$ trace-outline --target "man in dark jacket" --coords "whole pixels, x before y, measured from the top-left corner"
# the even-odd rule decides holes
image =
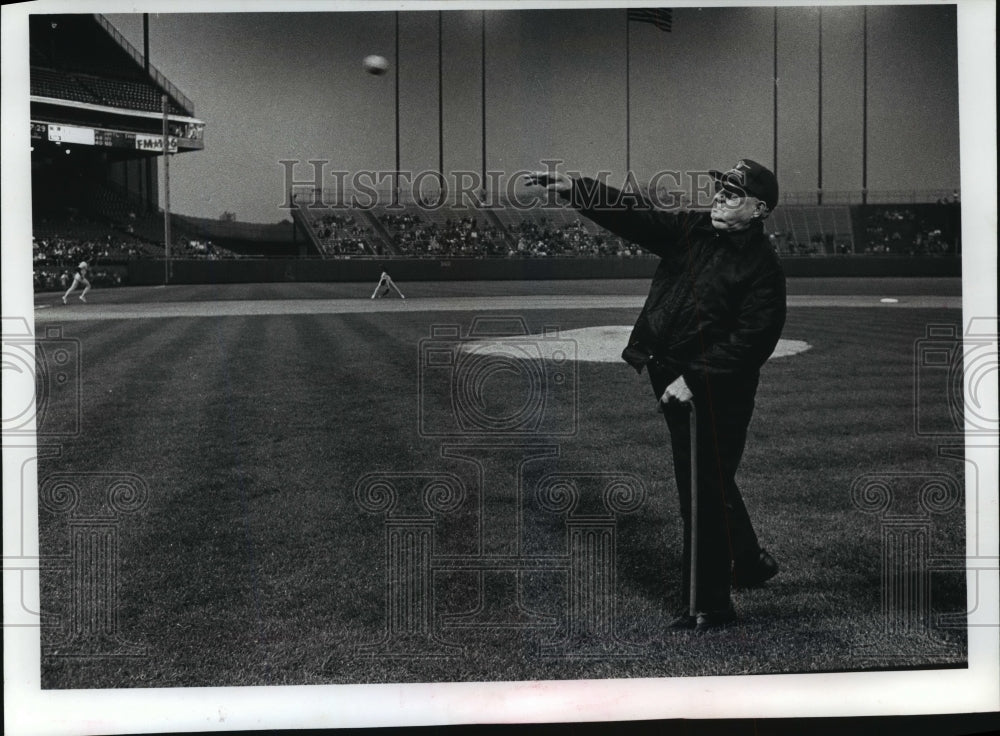
[[[774,559],[761,548],[734,478],[745,446],[761,368],[777,344],[786,316],[785,280],[779,261],[763,230],[763,221],[778,203],[778,183],[772,171],[745,158],[727,173],[709,172],[717,185],[711,212],[688,211],[673,213],[653,208],[643,199],[585,178],[576,180],[555,171],[529,175],[528,181],[555,191],[596,223],[661,257],[645,302],[622,357],[639,372],[646,368],[669,428],[685,535],[682,563],[683,591],[690,590],[691,520],[690,410],[693,402],[697,429],[698,508],[695,611],[680,613],[670,627],[702,631],[731,624],[736,618],[730,599],[730,587],[757,587],[778,572]]]

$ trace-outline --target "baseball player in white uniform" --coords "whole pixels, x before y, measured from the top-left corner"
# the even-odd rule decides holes
[[[85,287],[79,297],[80,301],[86,303],[86,295],[92,286],[87,278],[87,274],[89,266],[86,261],[82,261],[74,274],[73,282],[62,298],[62,303],[67,304],[67,299],[81,284]]]

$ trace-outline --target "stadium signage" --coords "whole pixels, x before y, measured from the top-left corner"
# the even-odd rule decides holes
[[[144,151],[163,151],[163,140],[161,136],[156,136],[136,134],[135,139],[135,148]],[[171,136],[168,140],[168,144],[169,152],[176,153],[178,148],[177,144],[178,138]]]
[[[95,129],[95,145],[107,147],[135,149],[135,134],[118,131]]]
[[[31,138],[61,143],[146,151],[162,152],[163,148],[161,136],[139,134],[125,131],[65,125],[58,125],[37,121],[31,121]],[[175,136],[170,136],[168,145],[170,153],[177,153],[180,139]]]
[[[89,145],[95,145],[95,130],[92,128],[85,128],[73,126],[55,125],[48,125],[48,141]]]

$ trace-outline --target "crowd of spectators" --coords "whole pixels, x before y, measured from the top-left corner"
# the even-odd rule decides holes
[[[171,253],[172,257],[193,258],[201,258],[209,260],[215,260],[241,257],[236,253],[223,247],[216,245],[210,240],[198,240],[182,237],[172,246]]]
[[[955,244],[952,238],[947,236],[938,222],[931,222],[913,209],[912,208],[882,208],[868,214],[865,224],[866,243],[863,252],[873,254],[940,255],[955,252]]]
[[[73,269],[57,269],[53,270],[36,268],[33,273],[33,285],[36,292],[59,290],[66,290],[73,281]],[[103,287],[120,286],[126,283],[122,269],[111,269],[99,266],[88,272],[88,279],[94,287]]]
[[[32,238],[33,254],[33,281],[35,290],[39,291],[59,289],[66,289],[72,283],[73,275],[81,261],[86,261],[90,267],[88,278],[94,286],[117,286],[123,283],[122,264],[132,258],[140,258],[142,254],[136,242],[117,239],[109,235],[104,239],[81,240],[60,235]]]
[[[501,230],[494,227],[481,227],[476,216],[463,216],[456,218],[447,218],[443,224],[425,221],[421,215],[413,213],[381,215],[380,220],[390,235],[396,249],[401,255],[441,257],[477,257],[502,256],[507,253],[506,241]]]
[[[95,260],[99,258],[108,261],[124,261],[142,256],[138,242],[133,239],[123,239],[108,235],[102,239],[81,239],[56,234],[32,239],[33,251],[33,260],[36,266],[61,267],[75,267],[82,260]]]
[[[776,232],[769,235],[772,245],[779,255],[802,256],[831,255],[829,254],[845,255],[853,253],[853,244],[850,238],[842,234],[828,233],[814,233],[807,242],[797,241],[790,233]]]
[[[371,229],[358,224],[354,216],[349,213],[340,214],[336,213],[329,213],[318,218],[312,223],[324,251],[327,255],[342,256],[352,256],[373,254],[368,242],[371,234]]]
[[[648,255],[638,247],[579,218],[551,217],[543,210],[525,213],[504,227],[492,225],[489,213],[458,211],[433,213],[414,211],[380,214],[379,220],[397,255],[436,258],[468,257],[517,258],[589,257],[600,258],[628,258]],[[853,213],[863,218],[861,228],[855,228],[856,246],[849,237],[814,234],[808,242],[799,242],[791,231],[768,234],[777,254],[793,256],[844,254],[944,255],[961,252],[958,195],[935,204],[874,205]],[[107,226],[71,215],[69,221],[39,222],[33,242],[35,288],[59,288],[69,280],[80,261],[86,260],[91,266],[91,279],[95,286],[121,284],[128,260],[159,256],[163,247],[123,231],[109,234]],[[328,212],[312,221],[325,255],[337,257],[365,257],[379,254],[374,244],[381,241],[355,212]],[[194,239],[189,233],[175,239],[170,254],[178,258],[230,259],[242,256],[205,238]]]
[[[517,239],[515,248],[507,254],[512,257],[548,257],[555,256],[600,257],[628,257],[644,255],[646,252],[614,235],[593,233],[578,219],[560,226],[552,222],[548,217],[543,216],[536,220],[522,220],[514,231]]]
[[[64,289],[68,287],[80,262],[87,262],[90,268],[88,278],[94,286],[115,286],[123,284],[128,261],[148,257],[163,247],[146,245],[136,238],[108,234],[103,237],[80,238],[57,234],[48,234],[32,238],[33,254],[33,279],[36,290]],[[240,257],[235,253],[206,240],[193,240],[182,236],[172,246],[172,257],[215,259]]]
[[[443,224],[428,221],[417,213],[383,214],[380,220],[390,235],[399,254],[420,257],[495,257],[522,258],[573,256],[581,257],[629,257],[643,255],[641,249],[607,233],[594,233],[579,219],[569,223],[557,224],[545,216],[534,219],[525,219],[512,226],[509,238],[500,228],[481,224],[477,217],[468,215],[446,219]]]

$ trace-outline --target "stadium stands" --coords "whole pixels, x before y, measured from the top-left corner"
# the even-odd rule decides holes
[[[408,258],[421,259],[614,259],[650,257],[646,252],[599,227],[569,208],[497,206],[493,207],[396,205],[365,208],[331,207],[322,204],[292,209],[293,217],[315,248],[295,247],[290,222],[265,225],[172,215],[171,258],[196,260],[275,256],[338,259]],[[784,258],[852,255],[939,256],[959,253],[959,204],[954,201],[903,205],[781,205],[765,225],[776,251]],[[46,202],[43,197],[35,201],[35,280],[38,290],[60,287],[63,271],[82,258],[106,265],[98,282],[108,285],[126,282],[128,261],[164,258],[163,213],[143,208],[130,194],[109,183],[93,182],[77,199]],[[272,244],[255,248],[252,243]]]
[[[81,13],[48,16],[42,15],[32,16],[30,53],[31,71],[31,95],[96,104],[132,110],[160,112],[162,93],[167,92],[171,114],[193,115],[193,104],[152,66],[145,68],[142,56],[102,15]]]
[[[585,257],[626,257],[646,255],[645,251],[600,228],[571,210],[545,209],[537,211],[534,217],[526,217],[517,224],[513,234],[516,239],[516,247],[510,255],[542,257],[560,256]]]
[[[849,207],[842,205],[819,206],[797,205],[778,206],[765,223],[765,227],[781,255],[822,255],[855,253],[854,234]]]
[[[32,95],[148,112],[162,112],[161,91],[152,83],[140,80],[119,79],[69,72],[41,67],[31,67],[30,88]],[[184,110],[170,100],[169,111],[173,114],[185,114]]]
[[[43,97],[63,99],[92,104],[100,104],[101,100],[91,91],[79,83],[75,76],[67,72],[40,67],[32,67],[30,75],[30,94]]]
[[[960,205],[955,199],[933,204],[881,205],[854,208],[852,216],[862,247],[860,252],[874,254],[913,255],[945,255],[959,253],[961,236]]]
[[[409,204],[354,209],[305,207],[306,220],[328,257],[397,255],[407,257],[635,257],[649,254],[589,221],[571,208],[538,206],[529,208],[511,206],[473,207],[468,205],[436,206]],[[918,223],[907,224],[916,214],[896,222],[891,234],[881,235],[886,219],[901,208],[889,208],[889,214],[880,214],[882,205],[849,206],[844,204],[820,205],[780,205],[764,225],[777,252],[783,256],[827,256],[881,253],[934,255],[957,252],[956,226],[944,224],[944,205],[912,205],[922,212]],[[868,232],[858,224],[867,221]]]
[[[35,291],[42,291],[66,289],[72,281],[72,275],[80,261],[87,261],[91,266],[89,280],[96,286],[116,286],[125,283],[128,271],[124,266],[130,259],[144,257],[139,242],[120,239],[109,233],[77,223],[71,226],[78,228],[77,232],[88,232],[92,234],[91,238],[68,237],[55,232],[53,223],[48,227],[37,227],[32,241],[33,261],[33,278]]]
[[[323,257],[349,257],[377,255],[379,251],[375,244],[377,239],[372,228],[361,213],[326,207],[305,207],[298,210],[299,215],[315,236],[313,240]]]
[[[153,112],[162,112],[161,91],[150,82],[138,80],[119,79],[79,74],[75,76],[80,85],[90,91],[106,106]],[[169,112],[173,114],[184,114],[183,110],[171,100],[168,105]]]
[[[307,228],[320,256],[328,259],[401,257],[419,259],[542,259],[579,258],[612,259],[651,257],[647,252],[602,229],[569,208],[538,207],[527,209],[513,207],[477,208],[469,206],[422,207],[412,204],[392,207],[356,208],[316,206],[292,210],[298,226]],[[957,201],[937,204],[885,205],[792,205],[778,207],[765,225],[775,249],[783,257],[835,257],[845,255],[944,256],[960,253],[959,210]],[[162,212],[138,210],[137,203],[110,185],[94,184],[77,207],[46,209],[42,201],[35,217],[36,288],[53,288],[59,284],[61,270],[82,257],[110,264],[125,264],[131,260],[164,258]],[[315,257],[317,250],[299,249],[295,255],[289,222],[261,225],[172,215],[171,257],[194,260],[268,256]],[[240,246],[257,242],[287,243],[272,250]],[[105,284],[122,282],[122,274],[111,274]]]
[[[399,212],[377,207],[373,213],[389,234],[393,248],[401,255],[420,257],[493,257],[505,255],[507,251],[506,239],[500,228],[487,223],[488,217],[484,212],[464,207],[418,209],[413,206]]]
[[[297,196],[293,215],[304,226],[325,256],[397,256],[421,258],[524,258],[551,257],[630,257],[646,254],[566,207],[512,206],[506,202],[490,207],[467,204],[437,205],[413,202],[352,208],[343,205],[329,207],[312,191]],[[354,250],[353,239],[364,239],[366,251]],[[353,247],[342,248],[344,242]]]

